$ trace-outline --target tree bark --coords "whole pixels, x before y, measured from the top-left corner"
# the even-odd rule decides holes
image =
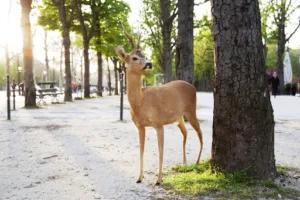
[[[176,15],[176,11],[171,17],[170,8],[170,1],[168,0],[160,0],[161,16],[161,24],[160,22],[161,27],[163,42],[162,66],[164,73],[164,82],[167,83],[171,81],[172,81],[172,67],[171,38],[172,29],[173,25],[173,21]]]
[[[103,91],[102,93],[103,89],[103,67],[102,62],[103,64],[102,57],[102,52],[100,51],[97,52],[97,56],[98,72],[98,96],[102,97],[103,95]]]
[[[97,20],[95,30],[96,35],[97,52],[97,56],[98,74],[98,82],[97,87],[98,85],[97,95],[101,97],[103,96],[103,92],[102,94],[103,88],[103,72],[102,59],[101,42],[101,29],[99,20]],[[100,2],[101,4],[101,1]]]
[[[278,18],[279,22],[277,25],[278,30],[277,47],[278,48],[277,55],[277,73],[280,81],[279,90],[279,94],[283,94],[284,90],[284,72],[283,67],[284,69],[283,60],[284,54],[286,41],[285,26],[286,18],[285,14],[286,15],[285,5],[284,3],[280,5],[282,6],[278,14],[279,14],[280,17]]]
[[[84,43],[84,51],[83,49],[84,55],[83,53],[84,57],[84,96],[85,98],[89,98],[90,96],[90,70],[89,53],[89,43],[86,41],[82,42]]]
[[[111,87],[111,75],[109,66],[108,57],[107,58],[107,64],[108,78],[108,84],[109,96],[111,96],[112,95],[111,90],[112,90]]]
[[[64,101],[68,101],[71,102],[72,100],[72,79],[71,74],[70,57],[70,48],[71,42],[69,32],[69,28],[68,28],[65,26],[63,26],[63,42],[64,48],[65,66],[65,89],[64,93],[65,93]]]
[[[64,50],[64,54],[65,60],[64,58],[65,68],[65,86],[64,97],[64,101],[69,101],[70,103],[73,99],[72,98],[72,79],[71,75],[70,56],[70,48],[71,44],[70,35],[70,27],[73,20],[74,11],[73,8],[70,12],[69,21],[67,18],[67,11],[64,0],[52,0],[53,4],[58,8],[60,21],[62,25],[62,33]]]
[[[23,33],[23,54],[24,76],[25,98],[25,107],[36,107],[36,95],[35,82],[33,74],[33,56],[31,28],[30,17],[31,8],[32,0],[22,0],[20,1],[22,8],[22,14],[21,21]]]
[[[212,29],[214,40],[215,66],[215,80],[214,105],[212,157],[211,162],[213,170],[223,170],[231,172],[242,171],[246,171],[248,175],[261,179],[265,179],[274,178],[276,173],[274,151],[274,119],[272,107],[268,93],[264,97],[264,92],[267,85],[266,67],[263,52],[259,6],[258,0],[251,1],[241,0],[230,1],[216,0],[212,0],[212,8],[213,24]]]
[[[285,43],[286,45],[285,38],[285,29],[283,25],[282,27],[278,27],[278,38],[277,45],[278,49],[277,54],[277,73],[280,81],[279,88],[279,94],[281,94],[282,95],[284,91],[284,72],[283,67],[284,69],[283,60],[285,48]]]
[[[194,80],[194,67],[193,44],[193,15],[194,1],[186,0],[178,0],[178,35],[176,49],[176,65],[175,63],[176,71],[176,78],[182,80],[186,81],[193,84]]]

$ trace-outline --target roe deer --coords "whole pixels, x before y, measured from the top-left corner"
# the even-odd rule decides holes
[[[200,149],[196,164],[199,164],[200,157],[202,152],[203,146],[202,132],[196,116],[196,90],[194,86],[184,81],[179,80],[170,82],[160,86],[146,87],[142,88],[141,79],[143,73],[152,69],[152,63],[147,60],[140,49],[140,35],[139,35],[136,49],[135,50],[132,37],[124,31],[131,44],[132,50],[131,54],[127,54],[123,48],[119,46],[115,46],[115,50],[119,57],[126,63],[127,73],[127,92],[130,105],[130,111],[132,119],[137,128],[139,133],[140,151],[140,174],[137,183],[140,183],[143,179],[143,159],[145,140],[145,127],[152,127],[156,130],[157,134],[159,154],[159,171],[156,185],[162,184],[162,170],[164,141],[164,131],[163,126],[167,124],[176,123],[183,135],[183,163],[186,164],[186,147],[187,131],[184,124],[183,116],[185,116],[196,131],[200,142]]]

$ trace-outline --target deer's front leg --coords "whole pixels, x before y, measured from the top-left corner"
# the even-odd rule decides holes
[[[160,185],[162,182],[162,171],[163,159],[164,143],[164,131],[163,127],[158,127],[160,128],[156,128],[157,134],[158,143],[159,157],[159,168],[158,179],[156,183],[156,185]]]
[[[138,178],[137,183],[141,183],[144,177],[143,172],[143,157],[144,153],[145,139],[145,127],[138,127],[139,135],[140,151],[140,171],[139,180]]]

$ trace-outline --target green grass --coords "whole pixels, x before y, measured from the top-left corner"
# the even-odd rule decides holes
[[[281,174],[286,175],[288,173],[289,169],[289,167],[287,166],[277,166],[276,168],[278,173]]]
[[[253,198],[260,197],[278,197],[278,193],[283,197],[287,197],[291,198],[295,197],[300,196],[300,191],[288,189],[269,181],[259,181],[254,179],[247,176],[245,172],[231,173],[211,173],[210,165],[210,161],[206,160],[199,165],[184,165],[186,166],[179,165],[175,166],[172,170],[168,172],[164,179],[163,187],[168,190],[173,190],[180,194],[187,195],[197,196],[201,195],[205,196],[206,195],[213,196],[218,198],[227,199]],[[280,168],[281,171],[286,168]]]

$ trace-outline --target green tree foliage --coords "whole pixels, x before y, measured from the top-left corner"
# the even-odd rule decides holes
[[[143,41],[145,43],[146,47],[150,49],[151,51],[151,62],[157,64],[154,66],[160,67],[158,68],[162,69],[162,57],[161,59],[162,51],[162,37],[159,24],[160,18],[160,7],[159,0],[145,0],[143,1],[142,16],[142,27],[145,32],[144,34]]]
[[[162,26],[163,24],[161,19],[161,15],[160,0],[143,0],[143,7],[141,12],[142,18],[142,27],[145,32],[143,35],[144,36],[142,40],[147,48],[152,52],[150,57],[153,64],[154,68],[151,72],[145,74],[144,78],[146,79],[148,83],[153,83],[154,81],[153,75],[157,73],[163,73],[163,47]],[[171,35],[171,42],[172,56],[174,55],[176,36],[176,31],[175,20],[171,23],[173,23]],[[170,10],[173,11],[175,10],[177,1],[175,0],[170,0]],[[172,70],[174,75],[174,62],[172,58]],[[171,18],[174,18],[174,13],[171,13]]]
[[[200,27],[200,29],[195,37],[194,58],[194,77],[195,81],[200,81],[205,73],[205,75],[209,74],[209,78],[212,79],[214,71],[214,62],[213,47],[213,43],[212,36],[210,28],[210,21],[208,17],[209,16],[204,16],[203,18],[196,23],[196,26]]]
[[[269,43],[267,47],[268,51],[267,49],[266,64],[267,68],[276,68],[277,60],[277,45],[273,43],[270,44]]]
[[[42,5],[39,5],[38,8],[40,14],[39,15],[37,19],[37,21],[38,25],[42,26],[45,30],[61,30],[61,27],[58,12],[57,8],[54,6],[52,0],[42,0]]]
[[[293,74],[293,79],[295,80],[299,80],[300,78],[300,49],[290,49],[290,56],[292,68]]]
[[[128,13],[130,12],[130,8],[128,4],[125,2],[121,0],[106,0],[105,2],[100,4],[100,8],[99,19],[101,31],[101,41],[112,47],[117,44],[118,45],[124,45],[124,48],[129,47],[127,42],[123,33],[122,24],[126,27],[126,30],[129,26],[128,21]],[[99,50],[103,50],[102,48],[97,45],[96,41],[97,37],[94,37],[91,42],[91,49],[95,50],[95,51]]]

